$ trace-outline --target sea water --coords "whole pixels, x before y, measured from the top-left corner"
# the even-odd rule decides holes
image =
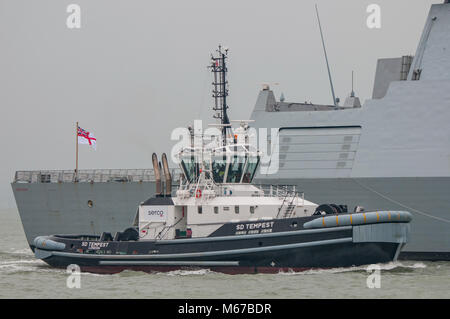
[[[373,266],[368,270],[368,266],[310,270],[302,272],[283,272],[276,274],[230,275],[216,273],[206,269],[191,271],[182,270],[165,273],[149,273],[128,271],[112,275],[103,275],[84,273],[79,277],[79,288],[67,284],[70,274],[64,269],[55,269],[35,258],[27,243],[17,209],[0,210],[0,298],[219,298],[390,298],[450,298],[450,262],[401,261]]]

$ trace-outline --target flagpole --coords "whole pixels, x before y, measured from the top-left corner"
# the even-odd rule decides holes
[[[76,162],[75,177],[75,181],[78,181],[78,122],[76,122]]]

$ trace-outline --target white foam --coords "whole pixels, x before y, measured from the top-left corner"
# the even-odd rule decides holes
[[[54,269],[44,266],[48,265],[41,260],[35,259],[19,259],[17,260],[4,260],[0,262],[0,273],[8,273],[6,274],[21,272],[40,272],[45,271],[43,272],[53,271]]]
[[[31,256],[35,256],[30,248],[26,248],[20,249],[11,248],[10,251],[11,254],[24,255]]]
[[[176,270],[165,273],[166,275],[173,276],[182,276],[197,275],[195,276],[210,274],[216,272],[214,272],[209,269],[200,269],[196,270]]]
[[[311,269],[303,271],[297,272],[291,270],[287,271],[281,271],[277,274],[284,275],[305,275],[326,274],[330,274],[350,272],[355,272],[366,271],[370,265],[365,265],[363,266],[341,267],[324,269],[320,268]],[[392,262],[381,264],[376,264],[380,269],[386,271],[393,270],[398,268],[419,269],[428,267],[422,263],[415,263],[411,265],[406,264],[396,261],[397,262]]]

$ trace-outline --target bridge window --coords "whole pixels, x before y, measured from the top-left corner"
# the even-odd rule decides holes
[[[245,157],[239,156],[234,156],[231,164],[228,171],[227,178],[227,183],[240,183],[241,178],[242,176],[243,168],[245,161]]]
[[[259,157],[250,157],[248,160],[242,180],[243,183],[251,183],[255,174],[259,161]]]
[[[226,169],[226,157],[214,157],[213,159],[212,170],[214,182],[219,183],[223,183],[224,181],[224,177]]]
[[[205,160],[203,161],[204,171],[206,179],[210,179],[210,173],[209,173],[211,169],[211,164],[209,160]]]
[[[194,180],[195,176],[198,176],[198,164],[194,162],[194,157],[190,157],[183,159],[181,162],[182,169],[185,175],[188,182],[192,182]]]

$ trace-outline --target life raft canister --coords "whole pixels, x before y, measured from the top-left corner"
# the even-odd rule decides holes
[[[196,198],[200,198],[202,195],[202,193],[201,189],[197,189],[196,192]]]

